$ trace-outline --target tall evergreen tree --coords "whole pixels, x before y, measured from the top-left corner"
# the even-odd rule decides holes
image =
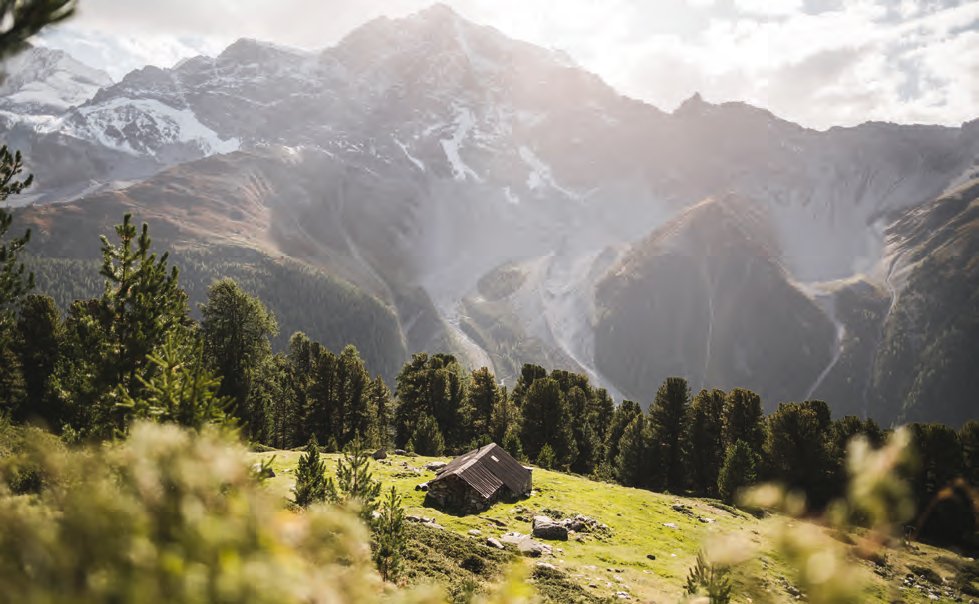
[[[162,344],[169,331],[187,322],[187,296],[179,286],[177,268],[168,266],[169,253],[165,253],[158,258],[151,250],[152,244],[146,223],[138,232],[130,214],[126,214],[122,223],[114,228],[120,243],[113,245],[106,236],[101,236],[103,260],[100,274],[105,278],[105,291],[101,299],[108,321],[110,349],[108,363],[110,389],[118,384],[131,396],[137,395],[139,387],[136,377],[140,369],[145,365],[148,354]]]
[[[387,385],[380,376],[375,376],[374,380],[369,384],[367,394],[370,404],[375,411],[375,421],[373,429],[373,444],[379,447],[391,447],[394,442],[394,411],[392,395]]]
[[[50,394],[50,380],[59,359],[63,327],[60,314],[53,299],[48,296],[29,295],[23,301],[17,323],[14,347],[23,370],[27,406],[15,415],[15,420],[21,421],[32,418],[36,418],[48,426],[58,427],[61,419]]]
[[[466,388],[466,377],[462,368],[453,356],[441,354],[432,355],[416,354],[402,369],[397,378],[396,396],[399,402],[395,417],[398,446],[404,446],[414,433],[416,421],[425,414],[434,417],[447,444],[453,447],[462,444],[461,416],[460,411]]]
[[[246,293],[234,280],[225,279],[214,282],[209,289],[207,301],[201,305],[202,320],[201,324],[206,354],[212,366],[222,377],[220,393],[233,401],[233,411],[244,423],[248,434],[253,437],[261,428],[262,409],[250,405],[249,396],[257,368],[271,352],[269,338],[277,333],[277,324],[274,317],[259,299]]]
[[[827,502],[830,494],[829,479],[832,475],[830,431],[831,425],[828,409],[822,402],[808,402],[803,404],[789,403],[780,404],[774,413],[767,418],[768,426],[764,448],[768,478],[778,481],[789,488],[804,491],[815,506],[821,506]]]
[[[755,453],[760,453],[764,439],[764,431],[762,421],[763,415],[760,397],[753,392],[742,388],[735,388],[726,395],[724,409],[724,439],[725,449],[731,446],[739,440],[744,441]]]
[[[509,395],[506,387],[502,385],[499,389],[497,399],[491,414],[489,433],[494,442],[502,444],[506,439],[507,434],[512,434],[519,443],[519,431],[521,423],[521,419],[519,411]],[[513,451],[506,449],[513,455]]]
[[[34,276],[27,269],[19,257],[30,238],[30,230],[22,236],[7,240],[6,236],[13,222],[13,217],[2,205],[10,196],[19,194],[33,183],[33,175],[20,179],[23,169],[23,162],[20,152],[11,153],[5,145],[0,150],[0,347],[5,346],[11,337],[11,332],[20,300],[34,287]]]
[[[338,408],[341,414],[339,418],[341,433],[337,440],[343,445],[357,439],[362,443],[370,443],[376,423],[377,410],[372,404],[368,389],[371,379],[357,348],[352,345],[346,345],[338,358]]]
[[[469,439],[476,439],[486,436],[491,437],[491,422],[494,409],[498,406],[500,393],[496,383],[495,377],[485,366],[472,372],[466,390],[462,413],[465,430]]]
[[[573,472],[586,475],[591,474],[595,468],[600,450],[599,440],[593,425],[591,416],[589,412],[589,399],[584,390],[576,384],[570,388],[565,396],[566,404],[571,422],[572,436],[576,445],[577,453],[576,457],[571,461],[570,468]]]
[[[723,464],[718,475],[718,493],[723,500],[732,503],[741,488],[753,485],[757,478],[757,455],[748,443],[742,440],[738,440],[727,448]]]
[[[690,399],[689,387],[685,379],[677,377],[670,377],[665,380],[658,390],[649,411],[649,419],[652,442],[658,462],[655,467],[652,484],[656,487],[663,486],[674,492],[681,492],[686,486],[685,452],[686,448],[685,435],[685,421],[687,417]]]
[[[608,427],[606,435],[605,451],[607,463],[614,469],[617,467],[617,461],[620,450],[620,444],[627,428],[635,417],[642,414],[642,409],[638,404],[633,401],[625,400],[622,404],[616,407]]]
[[[439,428],[436,420],[431,416],[427,414],[423,414],[418,420],[415,425],[415,431],[408,443],[408,448],[419,455],[432,456],[438,456],[444,453],[445,445],[444,438]]]
[[[687,427],[688,433],[689,453],[688,457],[691,479],[695,493],[702,496],[716,496],[717,478],[719,470],[724,458],[723,425],[725,392],[718,390],[709,390],[703,389],[695,396],[691,404]]]
[[[339,358],[326,348],[318,347],[312,371],[312,379],[309,387],[307,401],[308,407],[305,414],[308,430],[323,442],[339,442],[343,435],[342,420],[343,414],[340,405],[340,383]]]
[[[649,485],[650,437],[644,415],[640,413],[635,415],[623,432],[615,462],[615,474],[619,482],[626,486],[643,487]]]
[[[570,424],[571,420],[565,399],[561,392],[558,382],[549,377],[535,380],[527,389],[521,408],[523,419],[521,434],[525,454],[535,460],[544,444],[549,444],[554,451],[559,467],[566,468],[577,456],[577,449]]]

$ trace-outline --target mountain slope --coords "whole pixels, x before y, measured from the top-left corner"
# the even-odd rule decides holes
[[[152,220],[161,236],[193,245],[219,243],[291,258],[348,282],[396,310],[407,350],[448,348],[472,366],[487,365],[508,379],[527,361],[587,372],[610,391],[647,401],[662,373],[678,373],[696,382],[752,387],[772,399],[837,398],[842,409],[877,413],[868,380],[878,326],[869,318],[890,294],[882,263],[887,228],[897,217],[963,180],[979,155],[979,125],[956,128],[878,124],[813,132],[743,103],[708,104],[695,95],[671,115],[620,94],[561,54],[508,38],[498,31],[467,22],[443,5],[404,18],[373,20],[323,52],[299,51],[241,39],[216,57],[196,57],[170,69],[147,68],[133,72],[42,127],[19,126],[3,134],[25,149],[40,182],[22,201],[40,204],[22,215],[43,233],[49,223],[73,226],[45,239],[43,254],[70,255],[73,243],[106,231],[127,207]],[[707,198],[752,200],[744,217],[721,202],[695,205]],[[652,349],[660,356],[648,365],[633,358]],[[880,407],[882,421],[893,420],[893,408]],[[623,260],[619,277],[608,272]]]

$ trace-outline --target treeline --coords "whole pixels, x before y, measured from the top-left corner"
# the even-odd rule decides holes
[[[844,462],[847,443],[858,434],[879,445],[886,433],[871,420],[849,417],[834,420],[825,402],[784,403],[766,417],[760,397],[747,389],[691,391],[683,378],[667,378],[646,411],[630,400],[617,405],[606,391],[589,383],[587,376],[525,364],[511,392],[486,368],[468,371],[450,354],[416,354],[400,369],[393,393],[380,376],[370,374],[356,347],[347,346],[337,354],[299,332],[291,336],[286,352],[275,354],[269,340],[277,335],[277,321],[260,300],[229,279],[214,281],[200,310],[200,321],[192,319],[179,275],[166,254],[153,254],[147,226],[137,229],[128,216],[115,230],[115,241],[102,238],[101,296],[74,302],[63,316],[50,297],[28,293],[32,282],[16,257],[27,242],[20,238],[2,248],[3,313],[0,317],[0,406],[15,422],[40,422],[69,441],[111,438],[124,433],[136,418],[151,418],[197,427],[212,421],[235,422],[250,442],[276,448],[297,448],[314,439],[335,452],[355,441],[371,447],[401,447],[426,455],[455,454],[494,440],[517,456],[544,466],[649,489],[732,500],[741,487],[772,480],[804,494],[813,510],[840,496],[846,482]],[[979,423],[971,422],[958,431],[939,425],[910,426],[920,463],[907,471],[921,517],[917,531],[940,538],[974,536],[976,523],[970,492],[979,479]]]

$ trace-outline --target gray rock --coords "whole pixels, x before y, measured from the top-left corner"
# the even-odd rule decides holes
[[[405,450],[401,449],[396,449],[392,452],[396,455],[405,455],[407,452]]]
[[[385,448],[380,448],[371,455],[374,460],[381,460],[387,458],[387,453]]]
[[[436,461],[434,462],[430,462],[424,466],[425,469],[430,471],[437,472],[445,468],[448,464],[446,462]]]
[[[568,541],[568,528],[561,524],[546,516],[539,515],[533,518],[532,527],[532,533],[534,537],[549,540],[555,540]]]
[[[480,536],[482,532],[478,529],[473,529],[468,531],[468,534],[472,536]]]
[[[415,490],[418,491],[424,491],[422,492],[428,491],[429,486],[427,481],[426,483],[422,483],[415,486]]]
[[[530,557],[539,557],[545,554],[550,554],[551,550],[549,546],[544,545],[528,536],[517,532],[510,532],[503,535],[500,539],[503,543],[508,543],[514,545],[522,555]]]
[[[537,562],[536,565],[538,567],[547,569],[552,570],[557,570],[557,567],[555,565],[545,562]]]
[[[501,550],[505,549],[505,546],[497,538],[490,537],[486,539],[486,545]]]

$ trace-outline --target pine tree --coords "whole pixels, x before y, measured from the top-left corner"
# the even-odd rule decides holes
[[[570,388],[565,397],[569,415],[571,419],[572,435],[577,451],[577,455],[570,465],[571,471],[585,475],[591,474],[596,465],[600,447],[598,437],[592,423],[592,419],[588,408],[589,400],[585,391],[577,385]]]
[[[739,440],[743,441],[756,453],[761,453],[764,436],[762,421],[763,414],[760,397],[753,392],[740,388],[735,388],[726,395],[724,409],[724,424],[723,435],[725,448],[729,447]]]
[[[114,228],[120,242],[112,245],[107,237],[101,236],[103,261],[100,273],[105,279],[105,290],[101,301],[106,313],[110,350],[107,368],[110,389],[120,384],[131,397],[137,395],[139,384],[136,378],[139,371],[146,363],[147,355],[163,342],[169,331],[187,322],[186,295],[178,284],[178,269],[168,267],[168,252],[159,257],[152,253],[148,225],[144,224],[138,236],[130,214],[125,214],[123,223]]]
[[[558,467],[565,468],[577,457],[577,450],[571,427],[571,420],[565,399],[556,380],[546,377],[535,381],[527,388],[521,408],[523,419],[521,435],[525,453],[535,460],[545,443],[550,445],[557,460]]]
[[[380,376],[376,376],[369,386],[367,395],[371,405],[375,412],[375,419],[372,431],[374,445],[380,447],[391,447],[394,442],[394,412],[391,391]]]
[[[718,492],[721,498],[729,503],[733,502],[739,490],[753,484],[757,480],[756,465],[756,455],[749,444],[742,440],[738,440],[727,448],[724,461],[718,476]]]
[[[519,436],[517,425],[513,425],[508,428],[500,442],[501,447],[517,460],[521,460],[525,459],[525,455],[523,449]]]
[[[356,347],[348,344],[338,357],[338,405],[341,436],[339,440],[344,443],[350,442],[356,439],[363,443],[368,442],[376,424],[377,409],[371,405],[372,400],[368,395],[368,387],[371,381],[370,376]]]
[[[296,471],[296,483],[293,491],[294,495],[293,502],[297,507],[306,508],[313,504],[325,501],[328,493],[328,482],[325,475],[326,469],[325,463],[321,460],[318,445],[314,435],[307,444],[304,454],[300,457]]]
[[[973,488],[979,488],[979,421],[973,420],[963,425],[959,433],[959,437],[963,453],[963,465],[966,479]]]
[[[697,553],[695,565],[690,571],[687,578],[686,587],[687,593],[691,595],[705,595],[709,604],[727,604],[732,600],[733,584],[730,577],[730,570],[724,566],[708,562],[703,551]]]
[[[642,410],[640,406],[633,401],[626,400],[613,411],[606,434],[605,450],[606,462],[614,470],[617,466],[617,462],[620,450],[620,444],[624,434],[629,425],[637,415],[642,415]]]
[[[17,322],[14,348],[22,368],[25,390],[25,406],[14,414],[15,421],[35,419],[50,427],[59,427],[61,422],[61,415],[50,391],[50,381],[59,360],[63,327],[60,314],[53,299],[48,296],[30,295],[24,299]]]
[[[121,386],[119,406],[125,419],[124,428],[136,419],[150,419],[156,421],[174,423],[200,431],[207,424],[226,424],[228,419],[224,411],[229,401],[218,394],[219,379],[209,371],[204,360],[202,344],[184,330],[174,330],[160,347],[148,356],[149,364],[137,378],[144,388],[136,398]]]
[[[485,366],[472,372],[469,381],[464,400],[462,413],[467,439],[476,439],[486,436],[491,436],[491,421],[494,410],[499,404],[499,390],[494,376]]]
[[[686,451],[685,432],[685,421],[687,417],[690,399],[689,388],[685,379],[671,376],[665,380],[658,390],[654,401],[649,410],[649,424],[652,437],[652,446],[656,449],[655,454],[659,462],[655,468],[652,483],[655,489],[663,486],[673,492],[681,492],[686,485],[685,455]]]
[[[395,415],[396,433],[396,444],[404,447],[416,431],[416,422],[426,414],[435,419],[446,444],[453,447],[462,444],[466,432],[462,429],[460,410],[466,388],[466,377],[464,371],[453,356],[441,354],[432,355],[416,354],[404,365],[396,380],[396,396],[399,402]]]
[[[20,152],[11,153],[5,145],[0,150],[0,348],[4,347],[12,336],[12,329],[20,301],[34,286],[34,276],[27,269],[19,257],[30,238],[30,231],[7,242],[5,238],[13,222],[13,217],[2,205],[9,196],[19,194],[33,183],[33,174],[21,180],[18,178],[23,171],[23,162]]]
[[[373,540],[373,558],[383,581],[393,581],[399,576],[402,563],[402,559],[407,547],[407,537],[405,531],[405,515],[401,498],[398,494],[396,489],[393,485],[387,495],[382,501],[374,523]]]
[[[359,506],[359,515],[370,527],[374,523],[374,513],[377,509],[381,486],[380,482],[374,479],[370,470],[371,455],[363,447],[359,440],[355,440],[348,447],[339,461],[336,472],[336,480],[328,479],[326,485],[327,499],[338,505],[348,505],[352,502]]]
[[[509,395],[506,386],[500,386],[498,393],[498,397],[491,414],[489,431],[491,437],[494,441],[502,444],[506,439],[507,435],[511,434],[519,444],[519,432],[521,419],[519,411]]]
[[[257,297],[249,295],[233,279],[223,279],[212,284],[208,291],[207,301],[201,307],[202,318],[201,329],[204,337],[205,351],[212,368],[222,376],[220,394],[232,400],[234,414],[243,421],[248,435],[254,438],[259,427],[261,410],[250,405],[249,396],[257,368],[271,353],[269,338],[277,333],[277,323],[274,317]]]
[[[690,409],[690,417],[687,425],[688,433],[689,453],[688,457],[691,478],[695,492],[702,496],[716,496],[718,471],[723,461],[725,449],[723,442],[723,416],[725,393],[720,390],[704,390],[700,391],[693,399]]]
[[[649,468],[649,452],[650,448],[649,437],[645,417],[640,413],[635,415],[624,431],[622,436],[614,466],[617,480],[624,485],[635,487],[648,486]]]
[[[767,419],[768,428],[763,449],[766,461],[766,477],[783,484],[790,489],[798,489],[806,494],[811,504],[818,508],[829,500],[831,486],[828,482],[832,475],[830,431],[831,425],[828,409],[824,403],[808,402],[800,404],[783,402]]]
[[[555,469],[558,463],[553,449],[549,443],[545,443],[541,448],[537,456],[536,463],[539,467],[546,469]]]
[[[410,440],[410,449],[419,455],[430,456],[438,456],[444,453],[445,446],[444,439],[434,418],[424,413],[417,421],[415,431]]]

